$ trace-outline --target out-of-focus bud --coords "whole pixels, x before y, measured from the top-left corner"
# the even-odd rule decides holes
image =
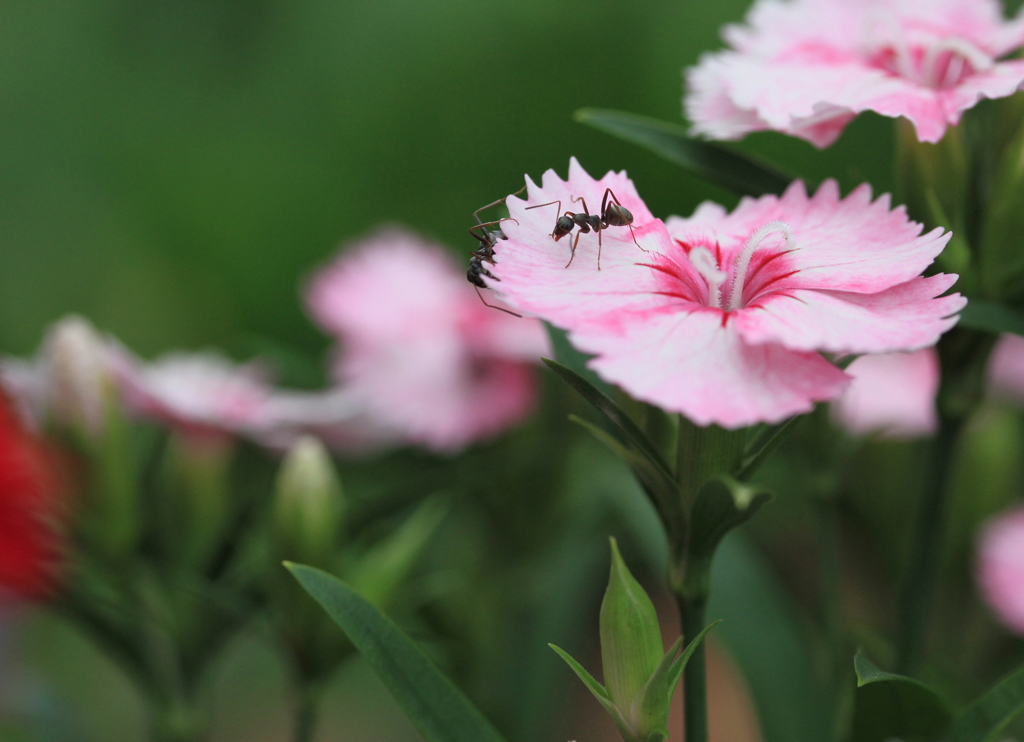
[[[278,475],[273,526],[278,553],[282,558],[329,569],[336,551],[338,533],[343,513],[343,504],[341,487],[329,455],[321,442],[310,436],[303,436],[294,445],[285,458]]]
[[[626,742],[660,742],[668,737],[667,727],[671,700],[685,667],[693,652],[714,624],[705,628],[680,654],[681,636],[665,654],[655,608],[646,593],[629,571],[621,557],[616,542],[611,539],[612,563],[609,580],[600,614],[600,631],[604,677],[607,687],[601,685],[578,663],[560,648],[551,645],[583,682],[612,718]]]
[[[116,396],[116,389],[109,368],[106,344],[91,324],[82,317],[72,315],[61,320],[50,329],[44,342],[44,355],[49,382],[48,387],[48,407],[54,422],[66,426],[86,440],[95,440],[103,434],[108,411]]]

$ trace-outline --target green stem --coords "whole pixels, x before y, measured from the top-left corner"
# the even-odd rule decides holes
[[[320,695],[318,691],[307,684],[302,690],[299,696],[296,714],[295,742],[313,742],[316,729],[318,703]]]
[[[708,737],[707,693],[706,673],[705,643],[701,642],[692,655],[684,671],[683,701],[685,742],[706,742]],[[681,619],[684,642],[687,646],[705,627],[706,596],[687,596],[679,594],[677,598]]]
[[[925,489],[921,496],[910,560],[901,597],[901,611],[898,639],[897,673],[911,674],[920,666],[926,644],[931,599],[941,564],[943,539],[945,534],[951,482],[951,474],[957,442],[965,420],[962,416],[940,416],[940,427],[933,446]]]

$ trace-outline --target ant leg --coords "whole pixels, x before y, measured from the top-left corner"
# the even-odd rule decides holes
[[[479,287],[474,287],[482,303],[487,307],[499,310],[512,315],[516,317],[522,318],[522,315],[516,313],[510,310],[494,305],[488,304],[481,293]]]
[[[479,213],[481,212],[505,202],[506,198],[501,198],[485,206],[480,208],[473,212],[474,217],[480,224]],[[524,185],[521,189],[510,195],[517,196],[525,190],[528,186]]]
[[[584,210],[584,214],[589,215],[589,210],[586,204],[584,197],[581,196],[577,198],[573,196],[572,201],[575,203],[582,203]]]
[[[599,272],[601,269],[600,264],[601,260],[602,244],[602,230],[597,230],[599,239],[599,248],[597,260],[597,268]]]
[[[566,265],[565,268],[569,267],[573,261],[575,254],[576,248],[580,237],[582,233],[582,230],[577,232],[577,233],[574,241],[571,248],[571,254],[570,259]]]
[[[647,254],[651,251],[649,251],[640,246],[636,239],[634,234],[632,225],[628,224],[631,234],[633,240],[637,247]]]
[[[529,210],[543,207],[554,204],[558,203],[558,212],[561,212],[561,201],[557,200],[543,204],[534,205],[525,208],[525,210]]]

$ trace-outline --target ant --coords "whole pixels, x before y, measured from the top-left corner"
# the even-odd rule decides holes
[[[482,277],[486,276],[496,281],[501,281],[489,271],[484,263],[495,264],[494,255],[494,249],[499,239],[503,240],[508,239],[497,225],[506,220],[518,221],[509,217],[485,223],[480,220],[479,213],[502,203],[506,199],[499,199],[472,212],[477,224],[468,229],[469,233],[480,242],[479,248],[471,253],[467,275],[467,279],[475,288],[483,304],[488,307],[497,309],[517,317],[521,315],[504,308],[487,303],[480,292],[481,288],[489,288]],[[525,185],[513,195],[517,196],[526,189]],[[492,230],[488,227],[498,227]]]
[[[599,270],[602,245],[601,231],[613,226],[625,226],[629,227],[633,241],[643,252],[649,252],[636,241],[632,226],[633,216],[619,201],[611,189],[607,188],[603,196],[600,215],[590,213],[583,196],[570,198],[573,203],[583,203],[583,214],[567,211],[557,218],[551,237],[556,241],[571,233],[574,226],[580,227],[571,248],[571,257],[565,268],[572,264],[580,235],[593,231],[599,235],[598,270]],[[558,212],[561,212],[561,200],[528,207],[527,209],[539,208],[558,203]]]

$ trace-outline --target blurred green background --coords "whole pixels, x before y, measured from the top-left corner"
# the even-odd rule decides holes
[[[401,222],[466,253],[476,244],[465,234],[474,209],[521,187],[524,172],[536,178],[552,166],[564,174],[571,154],[593,173],[626,168],[656,215],[686,214],[703,198],[730,199],[658,158],[571,121],[572,111],[585,106],[617,108],[679,121],[682,68],[717,46],[719,25],[743,18],[746,0],[713,3],[520,0],[516,2],[268,0],[58,0],[0,6],[0,351],[26,353],[36,345],[45,326],[68,311],[81,312],[146,356],[176,346],[226,345],[237,353],[252,352],[254,336],[314,352],[325,342],[304,317],[297,295],[302,279],[341,244],[385,221]],[[890,140],[888,123],[864,117],[827,153],[775,135],[759,135],[744,144],[813,179],[834,175],[847,187],[866,179],[888,188]]]
[[[458,0],[347,2],[324,0],[54,0],[0,3],[0,353],[28,354],[49,324],[69,311],[84,314],[146,357],[176,347],[224,346],[239,356],[283,346],[314,362],[329,344],[303,314],[300,293],[303,278],[347,241],[391,220],[423,232],[466,256],[477,244],[466,233],[473,210],[520,188],[524,172],[537,179],[549,167],[564,174],[572,154],[594,175],[625,168],[655,215],[686,214],[708,197],[731,206],[735,199],[647,153],[571,121],[580,107],[608,107],[680,121],[682,71],[704,51],[720,48],[719,26],[742,19],[749,2],[633,2],[562,0],[469,3]],[[549,618],[559,626],[591,626],[596,618],[569,599],[599,593],[609,523],[634,534],[632,552],[656,571],[661,547],[651,514],[620,465],[573,437],[555,456],[570,460],[554,488],[566,497],[553,517],[562,570],[541,581],[524,610],[555,593],[577,616]],[[920,446],[862,450],[845,463],[850,490],[844,503],[846,554],[852,558],[851,601],[861,608],[857,633],[870,644],[886,627],[918,476]],[[8,696],[51,699],[50,716],[70,715],[88,739],[140,738],[142,713],[121,678],[67,629],[40,620],[25,633],[16,654],[34,661]],[[788,493],[760,515],[751,536],[769,549],[807,615],[770,633],[762,646],[797,641],[813,613],[815,483],[791,476],[813,427],[765,471],[765,479]],[[1019,493],[1022,426],[1017,413],[1005,412],[975,437],[973,477],[967,475],[952,548],[950,606],[970,592],[969,565],[973,527]],[[823,152],[795,139],[759,133],[740,144],[813,181],[835,176],[846,190],[866,180],[880,192],[891,189],[892,122],[866,114],[849,127],[835,146]],[[265,646],[248,635],[241,638],[218,677],[223,739],[284,739],[287,730],[280,668]],[[344,669],[326,712],[328,725],[344,739],[410,739],[410,728],[362,664]],[[563,436],[567,389],[549,387],[547,415],[468,465],[490,471],[506,455],[511,462],[543,458],[543,435]],[[519,720],[515,715],[532,701],[496,671],[476,688],[505,727],[524,740],[550,719]],[[516,637],[482,636],[510,656],[530,646],[521,674],[543,653],[546,683],[571,683],[543,643],[562,640],[539,619]],[[751,607],[750,585],[769,590],[743,549],[730,551],[730,565],[747,564],[730,593],[724,577],[720,595],[741,615]],[[1020,655],[1021,645],[999,637],[976,649],[993,674]],[[804,689],[769,676],[777,657],[759,657],[765,683],[811,703]],[[750,639],[765,627],[756,610],[729,629]],[[373,471],[342,471],[354,491],[375,478]],[[952,611],[942,622],[941,636],[958,636],[960,614]],[[970,620],[992,634],[991,618],[975,605]],[[523,574],[541,575],[542,552]],[[961,655],[945,658],[955,678]],[[539,697],[552,687],[540,683],[529,691]],[[520,578],[512,564],[505,585]]]

